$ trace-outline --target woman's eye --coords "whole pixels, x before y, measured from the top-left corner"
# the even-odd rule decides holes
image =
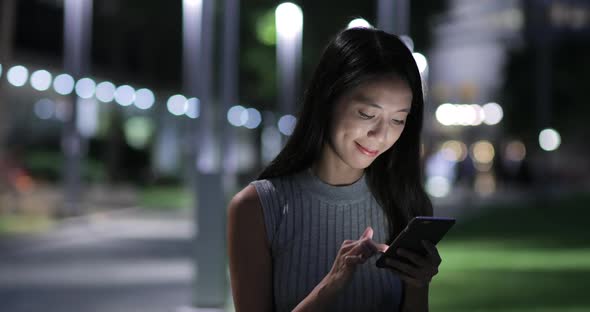
[[[361,117],[365,119],[370,119],[374,117],[375,116],[369,115],[368,115],[360,111],[358,112]]]
[[[394,119],[392,120],[395,125],[403,125],[405,124],[405,120],[396,120]]]

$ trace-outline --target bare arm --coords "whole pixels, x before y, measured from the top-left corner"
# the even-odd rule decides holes
[[[270,250],[267,241],[262,208],[256,190],[253,185],[249,185],[233,197],[228,208],[228,247],[231,287],[236,312],[263,311],[272,311],[273,296],[272,291],[272,264]]]
[[[228,246],[231,286],[236,312],[263,311],[272,311],[273,294],[272,289],[272,263],[270,249],[268,245],[262,209],[256,190],[253,185],[249,185],[231,199],[228,209]],[[356,266],[364,263],[374,254],[378,251],[384,251],[387,245],[372,242],[373,230],[369,226],[359,240],[347,240],[343,242],[331,271],[313,290],[306,298],[297,305],[294,311],[298,312],[309,311],[321,311],[331,304],[338,293],[351,279]]]
[[[422,312],[426,312],[429,310],[428,303],[428,297],[429,289],[428,285],[421,287],[414,286],[407,283],[403,281],[404,287],[404,292],[403,303],[401,311],[404,312],[415,312],[413,311]]]

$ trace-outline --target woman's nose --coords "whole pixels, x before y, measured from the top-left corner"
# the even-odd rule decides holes
[[[375,124],[372,127],[369,131],[368,135],[369,137],[373,137],[381,143],[386,141],[387,139],[388,132],[386,128],[386,123],[382,121],[380,121]]]

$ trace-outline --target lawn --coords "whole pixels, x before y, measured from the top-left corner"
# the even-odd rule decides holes
[[[590,227],[590,195],[575,195],[562,200],[536,201],[521,205],[488,207],[483,214],[460,220],[438,247],[443,260],[440,271],[431,284],[430,306],[432,311],[500,311],[504,312],[553,311],[590,311],[590,297],[587,292],[590,288]]]

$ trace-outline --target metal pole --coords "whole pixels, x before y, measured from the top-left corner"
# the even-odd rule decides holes
[[[191,166],[197,179],[195,185],[195,274],[193,303],[195,307],[206,308],[224,308],[227,290],[225,246],[225,209],[224,205],[221,175],[219,168],[219,142],[215,128],[215,107],[213,103],[212,83],[214,8],[214,0],[183,0],[183,42],[184,88],[187,95],[197,97],[200,101],[200,116],[193,125],[194,141],[188,143],[196,146],[194,162]]]
[[[76,81],[89,71],[90,63],[90,50],[92,18],[92,0],[65,0],[64,7],[64,67],[65,71],[73,76]],[[65,191],[64,214],[81,214],[80,199],[81,183],[80,174],[82,146],[82,142],[80,134],[77,128],[77,122],[78,98],[74,92],[68,98],[70,109],[64,127],[62,141],[62,147],[65,158],[65,171],[64,173]]]
[[[222,112],[227,112],[234,105],[238,102],[238,64],[239,56],[238,52],[239,46],[239,0],[225,0],[224,15],[223,44],[222,53],[222,76],[221,87]],[[222,150],[223,160],[223,182],[225,199],[228,199],[234,191],[237,183],[236,178],[238,166],[237,149],[235,127],[232,127],[224,118],[225,114],[219,114],[219,122],[223,130]]]
[[[394,18],[393,16],[394,12],[394,0],[378,0],[377,5],[377,26],[379,29],[389,33],[395,33]]]
[[[2,0],[0,16],[0,63],[3,67],[0,76],[5,75],[12,60],[14,31],[16,22],[16,0]],[[6,132],[9,130],[10,120],[8,117],[10,110],[8,104],[7,97],[4,92],[5,86],[5,78],[0,81],[0,161],[2,161],[4,148]]]
[[[410,4],[408,0],[378,0],[377,5],[377,25],[380,30],[399,35],[409,35],[409,22]]]

